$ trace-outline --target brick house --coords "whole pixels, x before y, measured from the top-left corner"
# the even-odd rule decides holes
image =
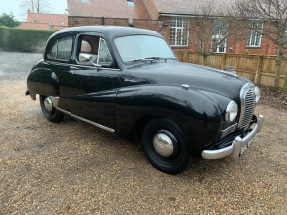
[[[35,13],[31,13],[29,10],[27,13],[27,18],[26,22],[22,22],[19,28],[32,29],[51,30],[60,30],[68,27],[68,15],[66,14],[53,14]]]
[[[88,25],[105,25],[128,26],[153,30],[157,31],[163,35],[170,45],[175,51],[195,51],[194,46],[194,39],[192,36],[191,20],[200,16],[196,10],[197,6],[208,1],[203,0],[67,0],[68,4],[68,27]],[[267,55],[276,55],[276,45],[270,40],[255,32],[251,31],[246,33],[246,39],[241,40],[234,43],[228,43],[228,38],[224,45],[217,48],[215,52],[220,53],[229,53]],[[214,0],[217,5],[230,3],[233,0]],[[258,21],[258,25],[264,30],[264,24],[262,21]],[[210,45],[212,42],[212,38],[218,36],[213,34],[210,39]]]

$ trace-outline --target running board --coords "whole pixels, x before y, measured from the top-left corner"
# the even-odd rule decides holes
[[[90,124],[104,130],[108,131],[112,133],[115,133],[115,130],[102,125],[86,119],[73,114],[72,113],[58,107],[58,102],[59,98],[55,97],[49,97],[51,98],[53,102],[53,106],[58,110],[72,117],[82,121]]]

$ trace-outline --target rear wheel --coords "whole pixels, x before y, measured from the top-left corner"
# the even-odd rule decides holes
[[[168,120],[159,118],[151,121],[147,123],[143,130],[141,138],[141,142],[143,150],[146,156],[153,166],[158,169],[164,172],[171,174],[176,174],[182,172],[187,166],[190,160],[190,156],[187,150],[183,139],[183,135],[181,131],[177,125],[172,122]]]
[[[64,114],[59,111],[53,106],[52,99],[48,96],[46,96],[40,95],[40,105],[43,113],[46,118],[51,122],[52,122],[56,123],[62,120],[64,116]]]

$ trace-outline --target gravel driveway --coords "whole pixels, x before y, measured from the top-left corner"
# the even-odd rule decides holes
[[[41,113],[38,100],[34,102],[30,97],[23,96],[26,89],[26,78],[32,65],[42,58],[40,54],[29,54],[0,52],[0,169],[0,214],[143,214],[286,214],[287,208],[287,136],[286,132],[287,118],[287,111],[282,109],[276,109],[264,104],[259,104],[255,112],[264,114],[266,120],[262,132],[258,134],[254,142],[242,158],[235,162],[230,158],[212,161],[204,160],[192,160],[187,170],[181,174],[173,176],[165,174],[153,168],[144,156],[143,152],[137,145],[84,123],[69,118],[58,124],[49,123]]]

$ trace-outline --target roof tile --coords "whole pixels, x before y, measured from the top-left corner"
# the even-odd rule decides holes
[[[150,19],[149,14],[142,0],[134,0],[136,6],[129,6],[127,0],[68,0],[68,6],[69,16],[95,17],[117,18],[146,19]]]
[[[208,2],[212,2],[209,0],[153,0],[156,7],[159,13],[181,14],[186,15],[198,15],[198,13],[197,8],[201,5],[207,4]],[[223,6],[231,3],[235,1],[233,0],[213,0],[214,4],[218,6]]]
[[[35,13],[28,13],[27,16],[27,22],[32,22],[47,23],[51,23],[52,25],[67,26],[68,26],[68,15],[64,14],[53,14]]]
[[[36,23],[26,22],[22,22],[18,28],[25,29],[33,29],[46,30],[50,30],[50,25],[47,23]]]

